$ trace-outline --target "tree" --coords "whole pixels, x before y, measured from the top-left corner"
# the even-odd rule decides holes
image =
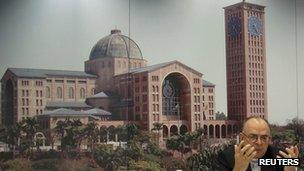
[[[66,130],[66,128],[68,125],[68,120],[63,121],[61,120],[56,123],[56,127],[54,129],[56,133],[56,135],[57,133],[60,139],[61,145],[61,150],[63,150],[63,143]]]
[[[160,136],[160,132],[163,128],[163,123],[153,123],[154,128],[153,126],[152,130],[155,131],[157,131],[158,137],[157,141],[158,140],[157,142],[159,143]]]
[[[203,146],[202,143],[203,143],[204,129],[202,128],[197,129],[193,134],[194,138],[194,139],[197,145],[198,142],[199,146],[199,150],[200,149],[204,148],[201,146]]]
[[[132,124],[128,124],[126,125],[127,135],[127,141],[129,141],[134,138],[135,135],[139,133],[139,129],[138,128],[135,124],[131,123]]]
[[[227,118],[227,117],[223,112],[219,112],[219,111],[215,113],[215,119],[218,120],[226,120]]]
[[[56,131],[59,135],[61,139],[61,146],[62,150],[65,149],[69,150],[77,147],[79,150],[82,141],[85,137],[85,133],[84,128],[85,128],[82,123],[79,119],[71,121],[72,120],[67,119],[64,121],[58,121],[55,128]]]
[[[116,169],[122,164],[122,160],[121,158],[122,154],[120,149],[114,150],[113,150],[112,146],[104,145],[100,145],[94,150],[93,155],[94,159],[98,165],[102,167],[106,170],[107,170],[111,171]]]
[[[31,154],[31,148],[34,144],[34,136],[38,131],[39,133],[40,128],[39,124],[36,118],[34,117],[28,117],[24,120],[22,122],[21,120],[22,130],[25,134],[25,137],[23,137],[21,142],[22,144],[22,151],[28,150],[29,149]]]
[[[91,122],[87,124],[84,130],[84,134],[85,134],[89,144],[90,148],[90,150],[94,149],[94,146],[97,141],[98,141],[99,137],[99,130],[96,123],[95,122]]]
[[[100,141],[103,142],[107,142],[108,140],[108,131],[106,126],[101,126],[100,129],[99,133]]]
[[[297,140],[297,141],[301,141],[304,140],[304,121],[303,119],[296,118],[292,119],[290,122],[289,120],[286,127],[290,129],[294,130]]]
[[[122,126],[117,126],[115,129],[116,135],[117,133],[118,141],[126,141],[127,139],[127,134],[126,127]]]
[[[187,157],[187,162],[188,168],[190,168],[192,170],[204,170],[208,171],[217,170],[218,165],[217,161],[217,157],[219,152],[222,148],[222,147],[215,148],[211,147],[207,148],[206,148],[198,153],[194,154],[188,158]]]
[[[5,142],[9,144],[9,149],[10,147],[11,151],[12,149],[15,157],[16,147],[19,149],[21,134],[22,130],[22,126],[21,123],[17,123],[14,125],[10,125],[12,126],[7,127],[5,132],[6,140]]]
[[[166,143],[166,147],[169,149],[173,150],[177,150],[179,151],[182,147],[184,145],[180,144],[182,143],[180,138],[176,137],[171,137],[173,138],[167,139]]]

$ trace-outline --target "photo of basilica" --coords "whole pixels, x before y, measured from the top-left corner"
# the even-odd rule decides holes
[[[1,80],[2,88],[1,103],[1,117],[3,125],[10,125],[29,117],[37,117],[44,129],[50,129],[55,127],[57,122],[66,118],[79,119],[85,124],[94,121],[100,126],[116,126],[134,123],[141,129],[149,131],[153,129],[153,123],[163,123],[162,137],[167,138],[171,136],[203,128],[207,137],[212,138],[223,138],[230,137],[237,133],[240,121],[250,115],[259,115],[267,118],[266,86],[265,45],[265,37],[262,33],[264,25],[260,25],[261,32],[255,35],[245,28],[252,20],[264,22],[264,7],[246,2],[242,2],[225,8],[227,80],[228,108],[228,120],[215,120],[215,85],[205,80],[203,73],[195,70],[179,61],[170,61],[153,65],[148,65],[148,61],[144,58],[138,44],[133,40],[125,35],[118,29],[111,30],[110,34],[100,39],[93,47],[85,64],[85,71],[54,70],[22,68],[8,68]]]

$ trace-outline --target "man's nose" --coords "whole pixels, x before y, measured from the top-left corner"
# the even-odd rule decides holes
[[[259,145],[262,144],[261,138],[259,137],[258,136],[255,143]]]

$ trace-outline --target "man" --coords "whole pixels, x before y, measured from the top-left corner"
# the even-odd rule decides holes
[[[240,134],[240,144],[236,145],[234,147],[229,147],[219,154],[218,158],[219,166],[220,166],[219,170],[222,171],[296,171],[296,167],[292,166],[285,167],[276,165],[274,166],[258,166],[257,159],[262,158],[298,158],[299,151],[297,147],[285,148],[285,152],[281,151],[270,145],[271,141],[270,130],[268,122],[264,119],[259,117],[254,116],[248,118],[243,125],[242,131]]]

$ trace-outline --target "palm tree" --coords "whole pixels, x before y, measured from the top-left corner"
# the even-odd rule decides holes
[[[160,141],[159,143],[160,136],[160,132],[163,128],[163,123],[153,123],[154,128],[153,126],[152,130],[155,131],[157,131],[158,135],[158,140],[157,141],[159,145]]]
[[[202,149],[202,145],[203,137],[204,129],[202,128],[200,128],[196,130],[193,135],[194,141],[197,143],[195,144],[199,144],[199,149]]]
[[[90,148],[90,150],[94,149],[94,146],[97,141],[98,141],[99,135],[99,131],[96,123],[95,122],[91,122],[87,124],[84,131],[85,134],[87,139],[88,139],[89,144]]]
[[[40,127],[38,122],[36,118],[32,117],[28,117],[20,123],[22,124],[22,129],[25,134],[26,134],[25,139],[25,150],[32,147],[34,142],[34,136],[40,129]]]
[[[67,145],[73,148],[77,147],[78,149],[79,150],[80,150],[80,146],[82,141],[85,137],[85,128],[81,121],[78,119],[71,121],[70,124],[66,129],[67,133],[66,139],[67,141]]]
[[[115,131],[117,135],[117,141],[121,142],[122,141],[126,141],[127,135],[126,128],[123,126],[117,126],[115,129]]]
[[[60,138],[61,150],[62,152],[64,143],[64,137],[66,133],[66,128],[68,125],[68,120],[62,121],[61,120],[56,123],[56,127],[54,129],[56,133],[57,134],[58,134]]]
[[[15,157],[16,147],[19,149],[20,143],[21,134],[22,130],[22,126],[21,123],[16,123],[16,124],[11,126],[6,129],[5,133],[6,137],[6,141],[9,145],[9,147],[13,152],[13,153]]]
[[[106,126],[101,126],[100,129],[99,133],[100,141],[103,142],[107,142],[108,140],[108,131]]]
[[[133,139],[135,135],[137,135],[139,133],[139,129],[138,128],[135,124],[131,123],[132,124],[128,124],[126,125],[127,135],[127,141],[129,141]]]
[[[116,135],[115,127],[113,126],[111,126],[107,128],[107,138],[108,140],[106,141],[110,140],[111,141],[115,141],[115,133]]]

